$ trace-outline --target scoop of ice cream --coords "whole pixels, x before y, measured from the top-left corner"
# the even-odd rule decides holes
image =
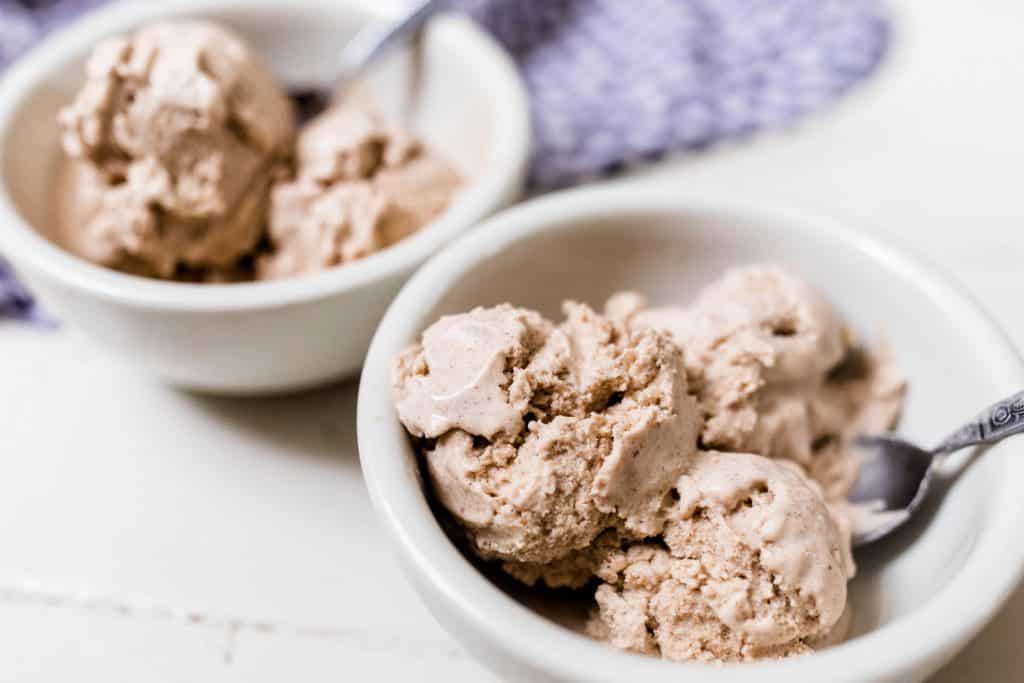
[[[646,542],[607,552],[595,570],[602,582],[596,592],[597,607],[588,626],[588,632],[623,649],[657,654],[669,659],[725,662],[787,656],[807,651],[810,644],[828,634],[839,621],[845,608],[847,580],[852,573],[848,538],[841,534],[818,491],[793,466],[750,454],[701,452],[676,487],[680,499],[666,525],[663,544]]]
[[[421,342],[403,353],[392,368],[395,403],[400,418],[410,433],[425,440],[421,448],[436,496],[466,530],[476,552],[482,557],[517,562],[552,562],[589,545],[604,529],[620,528],[623,534],[641,537],[660,533],[671,489],[695,449],[699,418],[695,400],[688,395],[680,351],[666,335],[648,330],[632,332],[597,315],[581,304],[567,303],[567,320],[558,327],[535,313],[506,305],[443,318],[425,332]]]
[[[809,434],[805,394],[823,381],[826,373],[842,359],[848,345],[841,321],[825,300],[805,283],[775,266],[756,266],[728,271],[721,279],[702,290],[693,305],[686,309],[653,309],[636,313],[635,323],[669,330],[685,349],[688,370],[695,379],[707,420],[702,437],[706,446],[749,451],[769,455],[798,452],[801,460],[813,437]]]
[[[258,262],[259,278],[277,278],[318,270],[361,258],[405,238],[442,213],[462,181],[451,165],[440,159],[404,130],[386,125],[378,116],[356,106],[339,106],[324,112],[299,133],[297,145],[297,171],[296,178],[276,184],[272,191],[269,225],[272,252]]]
[[[543,349],[546,357],[563,362],[568,355],[568,345],[556,349],[556,343],[566,341],[553,324],[534,311],[504,305],[493,308],[478,308],[469,313],[443,317],[424,332],[421,343],[411,347],[400,355],[393,370],[396,409],[404,425],[416,437],[436,438],[456,429],[489,440],[513,440],[523,430],[524,404],[514,405],[510,390],[517,370],[521,376]]]
[[[579,589],[598,583],[587,632],[618,647],[672,659],[723,662],[792,656],[843,638],[847,580],[855,573],[849,542],[858,511],[843,500],[858,470],[848,448],[854,435],[891,426],[900,407],[905,383],[887,354],[857,348],[835,310],[805,283],[773,265],[734,270],[702,292],[692,307],[651,309],[640,295],[624,293],[610,299],[604,318],[577,304],[566,304],[567,321],[557,326],[535,313],[506,305],[441,319],[394,363],[395,407],[408,431],[419,439],[425,467],[437,498],[466,532],[477,556],[501,560],[504,571],[526,584]],[[703,420],[702,442],[737,452],[697,451],[694,442]]]
[[[267,189],[289,155],[294,132],[291,104],[262,63],[235,34],[217,25],[195,21],[165,21],[142,29],[130,36],[108,39],[97,46],[86,64],[86,82],[74,101],[59,114],[62,146],[71,159],[58,200],[59,239],[83,257],[111,267],[155,277],[173,277],[177,269],[230,269],[256,246],[262,235]]]
[[[608,303],[609,313],[636,326],[668,330],[683,347],[688,374],[695,385],[706,421],[701,437],[704,447],[750,452],[794,460],[818,475],[830,470],[827,478],[851,482],[853,460],[845,457],[845,442],[863,427],[881,431],[891,426],[901,401],[903,382],[890,364],[859,349],[835,310],[815,289],[778,266],[762,265],[730,270],[719,280],[703,289],[690,307],[647,308],[637,295],[619,295]],[[866,358],[856,376],[837,377],[839,368],[856,352]]]

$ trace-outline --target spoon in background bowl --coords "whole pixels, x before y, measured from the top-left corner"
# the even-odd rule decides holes
[[[372,63],[393,50],[409,43],[418,35],[430,18],[448,6],[448,0],[422,0],[405,16],[391,24],[372,22],[363,28],[343,48],[331,82],[317,83],[292,83],[287,90],[296,106],[297,115],[300,123],[310,120],[330,106]]]
[[[848,497],[850,501],[864,507],[874,521],[861,530],[854,530],[853,547],[863,546],[883,538],[904,524],[920,506],[928,491],[937,466],[949,454],[969,446],[996,443],[1004,438],[1024,431],[1024,392],[1019,392],[994,404],[957,430],[932,449],[924,449],[893,435],[868,435],[859,437],[856,443],[863,462],[857,479]]]

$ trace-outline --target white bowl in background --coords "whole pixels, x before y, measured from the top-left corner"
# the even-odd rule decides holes
[[[81,61],[100,38],[129,31],[158,17],[185,16],[213,19],[238,30],[283,78],[324,74],[335,61],[340,46],[366,21],[388,19],[373,3],[315,0],[298,5],[290,0],[149,0],[109,5],[46,40],[8,71],[0,85],[0,248],[48,309],[112,348],[119,355],[179,385],[216,393],[262,393],[307,387],[355,373],[361,365],[374,328],[399,287],[430,254],[492,212],[514,200],[521,193],[530,143],[529,113],[525,91],[515,67],[499,46],[468,19],[455,16],[438,17],[428,28],[420,52],[401,54],[370,74],[368,90],[373,103],[389,117],[402,119],[459,168],[469,180],[443,215],[415,235],[368,258],[327,271],[280,281],[219,285],[175,283],[134,277],[97,266],[63,251],[44,237],[50,226],[53,181],[60,158],[55,116],[82,83]]]
[[[919,517],[891,538],[858,554],[859,572],[851,584],[852,636],[845,643],[814,654],[782,661],[720,666],[671,663],[618,651],[585,638],[536,613],[488,580],[449,540],[429,509],[412,447],[392,408],[388,372],[392,359],[440,315],[503,302],[535,308],[558,319],[561,299],[575,298],[600,307],[607,296],[624,287],[644,291],[657,303],[684,302],[727,266],[769,260],[791,267],[822,290],[863,337],[882,326],[910,386],[900,432],[929,444],[990,403],[1024,387],[1024,365],[1011,343],[979,307],[940,273],[909,255],[825,218],[725,200],[690,200],[642,190],[597,188],[550,196],[501,213],[433,258],[405,285],[378,327],[362,374],[358,406],[358,439],[361,462],[370,495],[411,581],[439,621],[485,663],[511,680],[789,683],[920,682],[952,658],[995,612],[1016,585],[1024,564],[1024,497],[1020,493],[1024,464],[1018,440],[1004,441],[965,467],[966,457],[947,464],[964,472],[934,492]]]

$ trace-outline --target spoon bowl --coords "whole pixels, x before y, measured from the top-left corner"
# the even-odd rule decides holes
[[[935,459],[932,454],[902,439],[888,436],[862,436],[856,442],[854,452],[862,459],[858,478],[848,496],[849,501],[864,506],[871,523],[854,531],[852,541],[854,547],[860,547],[883,538],[907,522],[924,499],[933,478]]]
[[[954,432],[933,449],[926,450],[896,436],[888,435],[862,436],[857,440],[857,451],[862,459],[861,468],[856,481],[848,497],[851,502],[859,504],[865,509],[868,523],[854,532],[853,543],[856,548],[883,538],[905,523],[919,507],[929,490],[936,466],[946,455],[967,447],[983,444],[993,444],[1024,430],[1024,392],[1019,392],[994,404]]]

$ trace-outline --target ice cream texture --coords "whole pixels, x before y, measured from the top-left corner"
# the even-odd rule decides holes
[[[871,352],[858,343],[831,304],[805,281],[773,264],[762,264],[729,270],[698,293],[692,305],[648,308],[640,295],[627,293],[614,296],[606,308],[633,327],[648,327],[669,332],[683,349],[688,377],[695,388],[705,420],[701,438],[702,447],[751,453],[795,461],[822,487],[828,501],[843,500],[857,476],[857,459],[850,456],[849,447],[856,434],[885,432],[895,423],[901,407],[905,384],[886,348]]]
[[[679,501],[668,518],[662,543],[646,541],[608,553],[594,571],[601,581],[595,592],[597,607],[588,624],[588,632],[627,650],[659,654],[673,660],[735,661],[786,656],[810,651],[810,644],[827,635],[839,621],[846,604],[846,582],[853,572],[848,538],[844,537],[821,497],[797,468],[756,455],[702,451],[677,483]]]
[[[671,501],[670,491],[696,446],[699,418],[695,400],[688,394],[681,355],[666,335],[648,330],[633,332],[604,318],[580,303],[565,303],[566,320],[558,326],[533,312],[505,305],[443,318],[425,332],[422,341],[405,352],[394,366],[393,383],[399,417],[412,435],[432,441],[423,450],[426,467],[441,502],[464,527],[476,552],[483,558],[542,563],[557,561],[590,545],[601,532],[614,528],[629,537],[642,538],[660,533]]]
[[[331,108],[296,134],[291,102],[259,58],[229,29],[203,21],[167,20],[98,44],[87,61],[85,85],[58,117],[62,146],[69,161],[61,169],[55,205],[55,241],[86,259],[125,272],[157,278],[217,282],[293,276],[350,262],[396,243],[439,216],[462,182],[455,170],[404,129],[386,124],[367,107],[348,103]]]
[[[168,20],[142,29],[129,36],[109,39],[96,46],[86,65],[86,82],[74,101],[60,113],[61,143],[72,162],[67,168],[59,202],[63,203],[61,234],[65,245],[89,260],[132,273],[170,279],[179,270],[231,270],[261,240],[268,188],[289,156],[293,135],[292,105],[262,63],[235,34],[212,23]]]
[[[268,235],[272,250],[258,261],[258,276],[262,279],[278,278],[324,269],[367,256],[407,237],[443,212],[462,181],[456,170],[404,130],[390,126],[366,108],[347,106],[327,110],[299,133],[296,153],[297,169],[294,179],[276,184],[271,192]]]
[[[727,662],[801,655],[821,643],[842,638],[847,582],[855,572],[850,548],[851,512],[844,498],[858,471],[848,445],[856,432],[890,428],[900,409],[905,383],[889,356],[860,347],[833,307],[812,287],[776,265],[733,268],[698,294],[690,306],[651,308],[637,293],[616,294],[601,316],[580,303],[566,303],[566,320],[558,325],[531,311],[504,305],[443,317],[394,362],[392,380],[397,415],[418,444],[430,488],[464,533],[472,552],[484,560],[499,560],[504,571],[523,583],[593,591],[595,603],[586,632],[619,648],[680,660]]]

